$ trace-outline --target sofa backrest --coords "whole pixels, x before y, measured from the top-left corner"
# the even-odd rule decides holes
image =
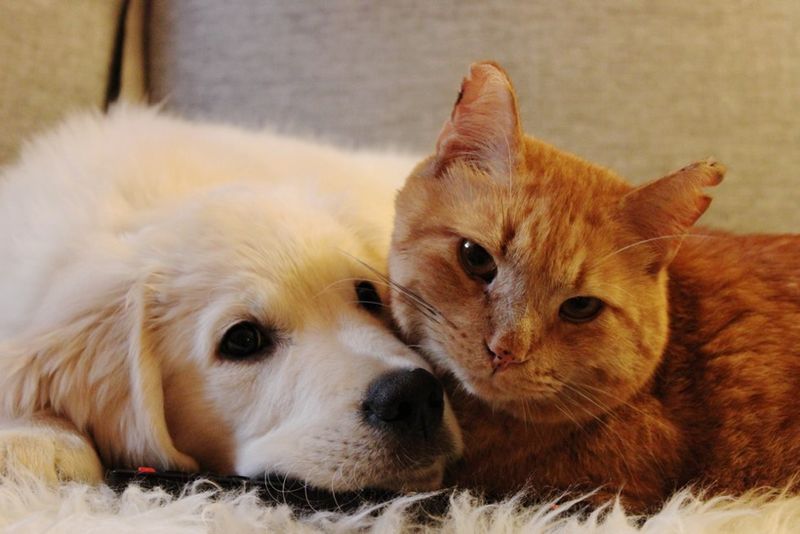
[[[114,59],[124,2],[105,0],[2,0],[0,4],[0,165],[13,161],[25,139],[48,127],[69,113],[85,109],[101,109],[106,105],[113,79]]]
[[[615,170],[637,182],[659,177],[692,161],[713,155],[730,167],[726,182],[714,192],[715,204],[703,221],[747,231],[800,231],[800,35],[800,2],[725,0],[656,2],[553,0],[513,2],[477,0],[413,0],[393,3],[370,0],[309,0],[286,2],[279,0],[172,0],[153,2],[148,17],[150,91],[153,99],[184,115],[211,117],[254,126],[273,124],[293,132],[310,133],[352,144],[430,150],[471,60],[492,58],[504,64],[517,85],[526,129],[532,134]]]

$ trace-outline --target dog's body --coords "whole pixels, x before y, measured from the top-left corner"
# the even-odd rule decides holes
[[[0,408],[0,460],[20,462],[49,477],[97,480],[103,465],[137,465],[255,475],[272,470],[337,490],[365,486],[428,488],[439,485],[445,461],[460,449],[460,437],[449,408],[430,408],[444,423],[427,428],[418,441],[387,435],[365,400],[368,390],[383,374],[427,366],[390,334],[374,310],[359,307],[356,284],[377,278],[357,258],[383,271],[392,220],[392,197],[413,162],[400,156],[355,154],[278,136],[168,119],[148,110],[119,109],[107,117],[84,116],[72,120],[26,148],[19,163],[0,174]],[[240,330],[230,345],[230,330],[245,324],[263,345],[255,355],[232,357],[253,336]]]

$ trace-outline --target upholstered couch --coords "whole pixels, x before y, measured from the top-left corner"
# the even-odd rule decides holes
[[[731,169],[705,222],[743,231],[800,231],[800,20],[800,3],[775,0],[674,0],[667,2],[548,0],[512,1],[486,0],[306,0],[288,3],[278,0],[152,0],[3,0],[0,4],[0,164],[13,161],[24,139],[77,109],[105,107],[118,98],[148,99],[184,116],[212,118],[253,127],[269,125],[288,131],[314,135],[351,145],[387,146],[420,151],[429,149],[455,95],[459,81],[471,60],[493,58],[505,64],[516,83],[528,132],[617,170],[637,182],[662,175],[691,161],[714,154]]]

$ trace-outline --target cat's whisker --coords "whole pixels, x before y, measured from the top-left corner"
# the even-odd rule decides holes
[[[599,414],[595,414],[584,406],[574,398],[567,396],[567,398],[584,411],[591,418],[598,422],[600,426],[607,435],[615,438],[621,443],[625,442],[625,437],[608,422],[615,420],[619,422],[623,420],[614,413],[615,412],[599,402],[596,402],[569,384],[563,383],[569,390],[579,395],[601,409],[603,418]],[[635,480],[634,470],[630,466],[631,461],[623,451],[616,456],[621,459],[625,469],[628,473],[630,480]]]
[[[557,399],[553,399],[556,401],[554,403],[556,408],[570,420],[576,427],[581,429],[583,428],[579,421],[571,411],[570,411],[568,406],[564,403]]]
[[[621,419],[620,415],[612,408],[598,399],[593,398],[586,394],[586,392],[582,392],[577,385],[569,384],[565,383],[564,385],[571,391],[577,394],[587,401],[599,408],[604,416],[611,420],[616,420],[620,421]],[[605,393],[601,388],[590,388],[602,393]],[[639,411],[645,415],[650,415],[643,412]]]
[[[570,391],[577,394],[584,400],[589,402],[600,409],[601,414],[595,414],[580,403],[575,399],[569,396],[568,398],[595,420],[608,431],[611,427],[609,425],[609,420],[621,420],[618,415],[608,406],[597,399],[593,399],[580,390],[575,386],[569,383],[563,382],[564,386]],[[606,418],[608,419],[603,419],[601,415]]]
[[[362,281],[362,278],[345,278],[332,283],[327,286],[315,295],[315,299],[323,293],[338,284],[349,281]],[[413,300],[410,300],[409,303],[416,306],[419,311],[427,316],[432,320],[439,322],[438,317],[431,314],[427,310],[418,308]],[[358,304],[368,304],[379,305],[386,308],[390,308],[390,306],[382,302],[380,303],[373,302],[353,301]],[[377,284],[381,284],[386,287],[392,290],[392,285],[385,280],[384,279],[371,281]]]
[[[404,286],[386,278],[387,282],[393,287],[413,301],[427,310],[436,318],[438,322],[444,321],[446,323],[452,328],[457,330],[458,326],[440,311],[429,303],[418,294]]]
[[[405,302],[413,307],[418,311],[424,316],[437,324],[441,324],[441,319],[438,315],[422,306],[412,298],[400,291],[397,292],[398,297],[405,301]]]
[[[596,386],[592,386],[588,384],[580,384],[581,387],[587,390],[604,395],[609,399],[617,402],[619,406],[625,406],[635,411],[641,415],[647,417],[660,421],[658,418],[644,411],[637,407],[630,401],[624,401],[612,393]]]
[[[396,290],[399,295],[404,297],[409,301],[417,305],[418,309],[424,310],[431,317],[438,320],[442,315],[438,310],[430,305],[413,292],[404,287],[389,280],[387,282],[392,289]]]
[[[620,248],[598,259],[596,265],[600,265],[605,261],[614,256],[632,248],[652,242],[661,240],[670,239],[700,238],[704,239],[717,237],[717,236],[702,234],[694,234],[691,233],[687,234],[674,234],[655,237],[635,242]]]
[[[566,397],[576,404],[575,405],[585,411],[588,416],[595,420],[603,426],[604,426],[608,423],[600,417],[599,414],[596,414],[584,406],[582,403],[571,397]],[[564,384],[568,391],[575,393],[582,397],[585,401],[586,399],[600,409],[602,414],[608,413],[608,408],[594,401],[567,383]]]
[[[313,299],[319,298],[323,294],[337,285],[347,282],[352,282],[363,281],[363,278],[358,278],[353,277],[349,278],[343,278],[335,281],[329,284],[313,295]]]
[[[615,418],[619,421],[622,421],[622,416],[618,414],[619,407],[624,407],[630,409],[641,416],[654,422],[660,423],[662,419],[641,409],[636,406],[630,401],[622,401],[615,395],[601,388],[595,386],[591,386],[587,384],[583,384],[582,387],[593,390],[598,393],[603,394],[615,401],[619,402],[617,408],[608,411],[610,418]],[[647,449],[655,465],[662,469],[661,463],[652,450],[653,449]]]
[[[630,401],[620,402],[619,406],[626,407],[645,418],[658,423],[663,422],[660,418],[637,407]],[[615,395],[601,388],[590,386],[586,383],[581,386],[586,388],[605,395],[618,402],[621,400]],[[650,456],[655,464],[659,469],[663,469],[659,459],[652,450],[653,449],[645,448],[650,452]],[[613,410],[608,412],[609,416],[620,421],[622,420],[622,416],[618,414],[618,407]]]
[[[513,166],[515,159],[510,138],[513,134],[507,131],[505,131],[502,137],[504,142],[507,160],[509,168],[513,168]],[[511,191],[511,185],[512,181],[510,176],[507,183],[508,190]]]
[[[526,398],[521,404],[522,412],[522,417],[521,419],[523,424],[523,428],[527,430],[528,426],[529,418],[528,412],[529,406],[529,402]]]
[[[395,289],[398,296],[404,299],[407,303],[411,305],[421,313],[435,322],[441,323],[440,314],[430,310],[422,306],[411,297],[398,290],[390,281],[384,280],[380,280],[375,282],[381,284],[391,290]],[[391,308],[387,304],[386,307]]]
[[[415,303],[420,311],[427,311],[426,316],[433,320],[438,320],[439,317],[451,326],[455,328],[455,324],[444,316],[440,311],[426,301],[420,296],[408,288],[394,281],[364,261],[343,250],[339,249],[340,252],[368,269],[390,287],[396,290],[399,294],[403,295]]]
[[[402,285],[393,281],[389,278],[376,271],[375,270],[376,275],[380,277],[383,282],[389,287],[404,295],[433,314],[437,315],[441,315],[439,311],[418,295],[409,289]]]
[[[381,302],[368,301],[356,300],[352,300],[351,303],[358,305],[380,306],[381,307],[387,309],[391,308],[390,307],[390,306]]]

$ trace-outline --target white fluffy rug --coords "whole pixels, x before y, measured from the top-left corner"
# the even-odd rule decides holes
[[[612,505],[587,517],[566,516],[550,505],[523,508],[512,500],[502,504],[485,505],[466,494],[454,495],[449,514],[424,525],[404,511],[415,498],[397,500],[374,509],[348,515],[320,513],[298,518],[287,506],[265,506],[252,494],[214,495],[208,491],[174,498],[159,490],[145,491],[133,485],[119,497],[107,486],[95,487],[73,484],[50,487],[31,480],[1,479],[0,484],[0,529],[4,532],[35,533],[111,533],[116,534],[150,532],[177,534],[188,533],[240,533],[271,532],[292,533],[369,531],[374,532],[417,532],[438,531],[454,533],[607,533],[622,534],[631,532],[662,533],[722,532],[727,533],[800,532],[800,497],[760,495],[738,500],[718,498],[703,502],[686,493],[676,494],[656,516],[640,519],[629,516],[618,506]]]

